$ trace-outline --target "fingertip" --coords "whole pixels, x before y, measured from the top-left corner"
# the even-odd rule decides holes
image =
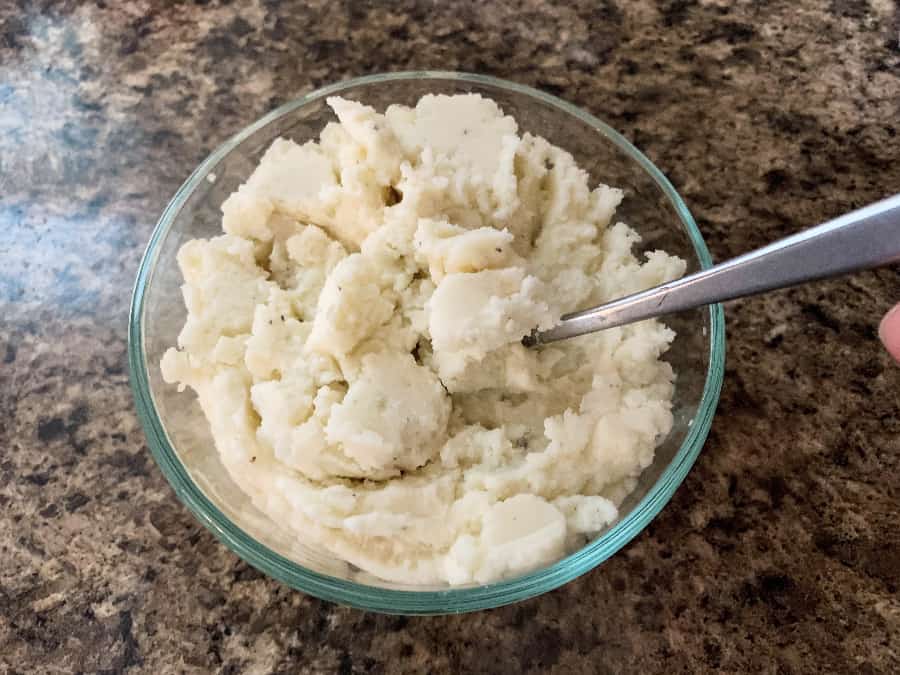
[[[879,336],[886,349],[896,361],[900,362],[900,303],[891,309],[884,317],[879,326]]]

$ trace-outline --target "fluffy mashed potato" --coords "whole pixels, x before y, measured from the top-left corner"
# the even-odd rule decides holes
[[[176,349],[169,349],[160,363],[165,380],[195,389],[225,467],[258,507],[302,538],[385,580],[416,584],[489,582],[551,563],[608,525],[672,425],[673,371],[660,357],[675,335],[661,323],[649,321],[531,350],[519,342],[533,327],[550,328],[562,314],[681,276],[685,263],[659,250],[638,261],[631,249],[640,237],[624,223],[610,224],[622,191],[602,185],[593,189],[569,153],[519,129],[492,101],[475,95],[428,96],[414,107],[392,106],[383,114],[351,100],[328,99],[339,121],[325,126],[317,143],[276,139],[246,183],[223,203],[223,236],[185,243],[178,256],[188,316]]]

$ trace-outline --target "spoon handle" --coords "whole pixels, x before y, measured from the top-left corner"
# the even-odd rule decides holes
[[[719,302],[894,263],[900,262],[900,193],[710,268],[600,306],[564,315],[558,325],[546,331],[533,333],[524,340],[527,345],[542,344]]]

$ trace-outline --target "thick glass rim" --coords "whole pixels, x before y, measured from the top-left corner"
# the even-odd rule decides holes
[[[160,217],[141,260],[131,300],[128,336],[128,355],[130,382],[138,413],[152,453],[179,498],[208,530],[245,561],[288,586],[322,599],[369,610],[399,614],[432,614],[459,613],[501,606],[533,597],[561,586],[601,564],[641,532],[669,500],[694,463],[708,434],[721,391],[725,352],[725,324],[721,305],[710,305],[709,366],[700,405],[687,434],[676,455],[644,498],[614,526],[583,548],[545,568],[511,579],[482,586],[416,591],[382,588],[324,575],[301,566],[265,546],[235,524],[208,499],[192,479],[171,444],[153,402],[144,347],[143,317],[145,292],[152,277],[161,243],[188,197],[219,161],[253,133],[275,120],[311,102],[363,85],[394,80],[448,80],[469,82],[529,96],[580,119],[608,139],[644,169],[662,190],[682,221],[702,268],[712,266],[711,256],[688,208],[664,174],[623,136],[596,117],[559,98],[527,86],[484,75],[437,71],[409,71],[358,77],[324,87],[277,108],[230,138],[205,159],[181,186]]]

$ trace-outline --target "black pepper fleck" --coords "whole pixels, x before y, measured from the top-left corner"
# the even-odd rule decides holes
[[[385,202],[385,206],[393,206],[400,202],[403,196],[401,192],[391,185],[385,188],[383,197]]]

